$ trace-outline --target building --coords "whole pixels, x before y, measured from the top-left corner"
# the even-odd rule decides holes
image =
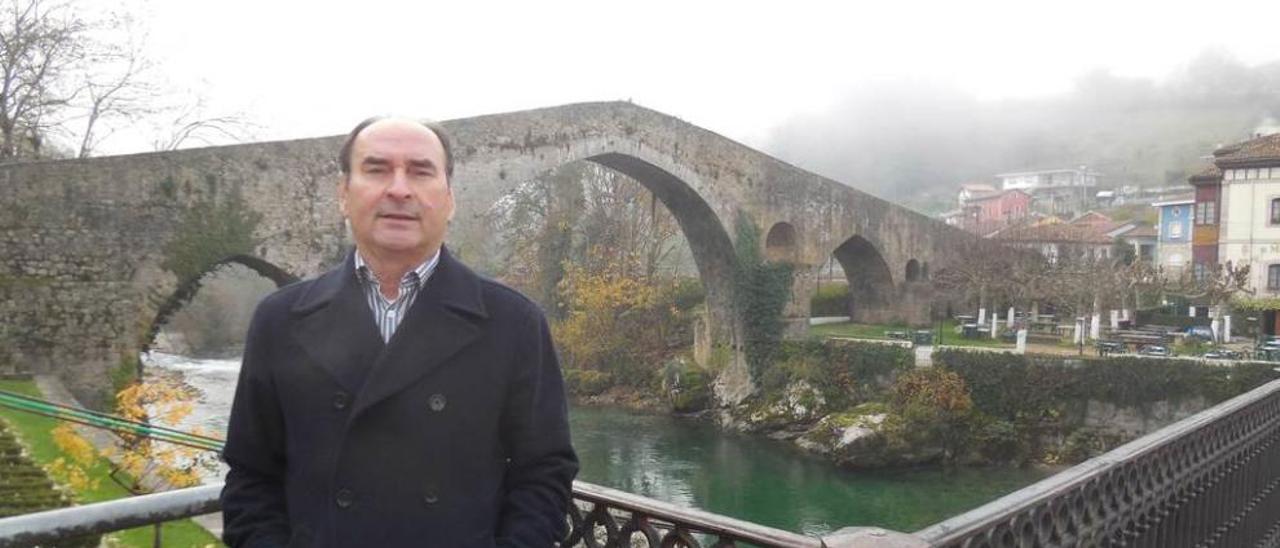
[[[1205,276],[1209,268],[1220,263],[1249,266],[1251,296],[1265,300],[1280,297],[1280,133],[1259,137],[1217,149],[1213,154],[1213,164],[1188,180],[1195,189],[1193,216],[1194,225],[1192,247],[1193,271],[1197,277]],[[1279,309],[1262,310],[1260,332],[1280,335]]]
[[[999,190],[993,185],[982,183],[966,183],[961,185],[961,189],[958,195],[957,200],[959,208],[963,209],[967,204],[972,199],[997,193]]]
[[[1033,197],[1036,210],[1044,213],[1069,216],[1089,209],[1092,205],[1098,183],[1099,174],[1082,166],[1078,168],[1005,173],[996,175],[1002,190],[1023,190]]]
[[[1036,250],[1048,260],[1055,263],[1061,259],[1088,257],[1099,259],[1110,258],[1115,241],[1110,237],[1097,231],[1087,225],[1076,225],[1068,223],[1050,223],[1048,224],[1032,224],[1012,226],[994,233],[990,237],[1004,242],[1012,246]]]
[[[1190,184],[1195,188],[1193,209],[1192,254],[1192,271],[1197,280],[1201,280],[1218,265],[1218,246],[1219,232],[1218,217],[1222,174],[1215,164],[1199,172],[1189,178]]]
[[[1221,173],[1220,207],[1221,215],[1217,251],[1218,259],[1237,265],[1250,264],[1250,276],[1255,297],[1280,297],[1280,133],[1253,139],[1215,152],[1214,163]],[[1271,321],[1272,333],[1277,332],[1273,312]]]
[[[970,198],[962,207],[961,227],[972,232],[984,235],[1027,218],[1031,208],[1032,199],[1029,194],[1020,190],[1009,190]]]
[[[1192,248],[1192,212],[1195,201],[1193,196],[1184,196],[1176,199],[1153,203],[1158,212],[1158,218],[1156,231],[1158,235],[1155,262],[1168,275],[1174,277],[1181,275],[1191,262]]]
[[[1135,221],[1124,224],[1106,233],[1107,236],[1118,242],[1122,242],[1132,247],[1135,258],[1150,264],[1157,264],[1158,232],[1156,228],[1142,222]]]

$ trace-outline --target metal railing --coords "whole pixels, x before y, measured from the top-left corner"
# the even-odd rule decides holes
[[[608,547],[635,546],[634,541],[643,539],[651,547],[701,547],[702,539],[713,538],[715,547],[748,546],[814,548],[878,546],[889,548],[921,548],[927,545],[908,536],[877,528],[848,528],[824,538],[810,537],[707,512],[690,509],[632,494],[583,482],[574,482],[574,502],[567,517],[571,531],[562,546]],[[106,533],[217,512],[222,484],[215,484],[0,519],[0,547],[44,545],[67,538]]]
[[[1217,547],[1280,547],[1280,380],[1256,389],[993,502],[910,535],[874,528],[848,528],[818,539],[582,482],[574,482],[574,503],[567,518],[571,531],[563,546],[700,546],[707,540],[714,546],[774,546],[816,548],[919,548],[929,546],[948,548],[1082,546]],[[218,511],[220,484],[0,519],[0,547],[33,545],[76,536],[104,533]]]
[[[947,548],[1071,546],[1198,547],[1272,547],[1280,545],[1280,380],[1272,382],[988,504],[915,533],[934,546]]]

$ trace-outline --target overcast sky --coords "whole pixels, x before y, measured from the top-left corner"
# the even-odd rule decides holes
[[[170,84],[201,91],[218,111],[242,111],[259,124],[258,139],[279,139],[339,134],[369,114],[392,113],[443,119],[585,101],[629,99],[750,144],[761,145],[773,127],[798,114],[823,110],[850,90],[869,82],[914,80],[942,83],[987,99],[1034,97],[1067,91],[1078,74],[1101,67],[1119,75],[1164,78],[1205,48],[1222,48],[1249,65],[1280,59],[1280,1],[1056,1],[838,2],[584,1],[580,2],[392,1],[297,2],[262,0],[177,1],[131,0]],[[105,143],[103,152],[145,151],[147,142],[122,134]]]

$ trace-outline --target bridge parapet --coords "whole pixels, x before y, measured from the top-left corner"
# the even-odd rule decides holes
[[[1274,381],[979,508],[915,533],[937,547],[1033,546],[1268,547],[1280,546],[1280,381]]]

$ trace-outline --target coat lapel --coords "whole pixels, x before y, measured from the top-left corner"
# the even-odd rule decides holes
[[[447,250],[442,248],[439,263],[397,330],[374,364],[364,385],[356,398],[351,415],[352,420],[366,409],[406,388],[434,370],[455,354],[479,338],[482,333],[482,323],[487,316],[482,299],[479,277],[450,256]]]
[[[294,306],[293,312],[301,317],[294,324],[294,336],[313,362],[325,370],[350,394],[359,392],[364,372],[359,369],[369,367],[370,362],[383,350],[383,344],[365,297],[355,273],[353,260],[349,254],[342,266],[324,274]]]

